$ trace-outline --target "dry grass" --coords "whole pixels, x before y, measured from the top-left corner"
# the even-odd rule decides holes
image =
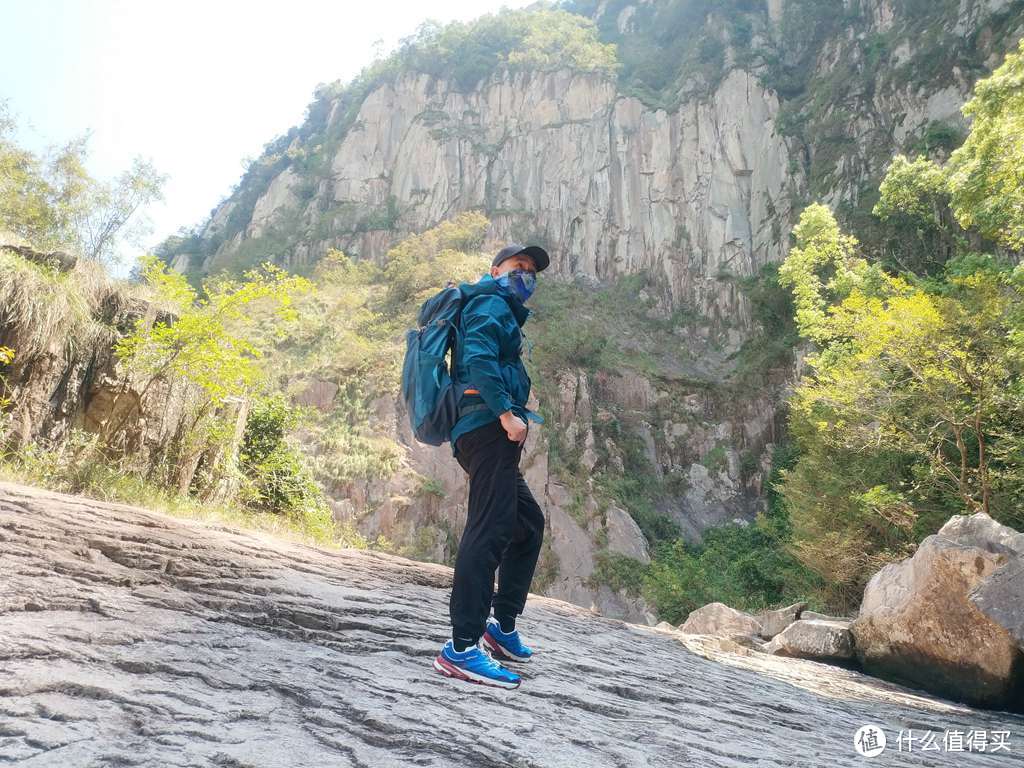
[[[47,349],[55,339],[62,339],[72,345],[85,344],[96,339],[104,330],[96,318],[96,312],[104,298],[113,289],[111,281],[99,264],[83,261],[65,274],[51,268],[35,264],[12,252],[0,249],[0,326],[13,341],[19,356],[37,353]]]
[[[211,504],[166,490],[106,463],[97,463],[90,467],[71,467],[55,453],[35,448],[16,455],[0,456],[0,481],[15,482],[102,501],[129,504],[181,518],[243,530],[256,531],[285,540],[328,548],[354,548],[393,552],[395,546],[382,536],[372,542],[357,531],[351,522],[339,523],[330,532],[309,527],[295,517],[251,510],[238,504]]]
[[[111,278],[102,264],[81,258],[72,269],[66,272],[32,262],[12,251],[4,249],[0,241],[0,333],[22,360],[53,347],[56,341],[63,342],[65,352],[70,356],[80,349],[113,344],[119,333],[103,321],[104,309],[124,309],[135,306],[151,314],[173,313],[174,309],[154,300],[153,292],[148,286]]]

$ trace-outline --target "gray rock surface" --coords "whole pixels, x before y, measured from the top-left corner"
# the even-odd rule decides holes
[[[1024,559],[1018,559],[1000,568],[971,592],[969,599],[985,615],[1008,631],[1022,651],[1024,651]]]
[[[325,551],[260,535],[166,517],[144,510],[0,483],[0,762],[30,768],[88,766],[318,768],[410,766],[554,767],[649,766],[862,766],[851,737],[866,722],[880,724],[893,744],[901,728],[1010,730],[1010,754],[905,755],[888,749],[872,765],[1021,765],[1024,717],[962,708],[839,668],[748,652],[730,642],[637,626],[593,615],[578,606],[532,595],[518,624],[537,652],[518,691],[505,691],[459,683],[434,673],[430,663],[447,635],[448,568],[365,551]]]
[[[771,639],[783,631],[790,625],[802,617],[806,602],[800,602],[775,610],[759,612],[755,617],[762,627],[761,636],[765,639]]]
[[[854,658],[853,641],[849,622],[802,619],[792,623],[770,641],[764,648],[766,652],[778,655],[820,660],[824,661],[847,660]]]
[[[1024,652],[1024,534],[997,522],[983,512],[969,516],[956,516],[944,525],[939,534],[986,550],[1006,557],[1007,562],[973,588],[968,599],[987,617],[1008,631],[1020,648]]]
[[[805,610],[801,612],[800,617],[802,619],[809,619],[829,621],[853,621],[851,617],[836,616],[827,614],[823,614],[818,612]]]

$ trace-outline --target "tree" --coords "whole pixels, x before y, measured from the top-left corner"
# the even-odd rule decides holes
[[[116,342],[115,349],[128,372],[117,398],[133,393],[134,407],[119,409],[116,399],[110,412],[121,415],[103,426],[102,439],[107,446],[124,438],[120,431],[160,383],[175,379],[189,383],[198,393],[188,428],[177,437],[179,490],[186,490],[199,455],[209,446],[209,441],[223,439],[224,427],[215,417],[227,402],[248,397],[262,382],[261,360],[274,339],[282,337],[284,324],[295,318],[293,298],[312,289],[312,284],[304,278],[290,275],[270,263],[249,271],[240,280],[224,277],[209,280],[201,297],[180,273],[171,271],[155,256],[143,257],[141,272],[146,283],[154,290],[157,301],[175,309],[176,317],[166,320],[138,319],[133,332]]]
[[[962,230],[972,231],[1007,248],[1018,251],[1024,249],[1024,91],[1024,43],[1022,39],[1018,52],[1008,54],[1003,64],[989,77],[978,82],[972,97],[962,108],[963,115],[973,119],[969,135],[962,145],[951,153],[949,160],[943,167],[921,155],[912,161],[901,155],[895,157],[880,188],[881,197],[873,211],[884,220],[901,213],[935,229],[946,229],[942,211],[950,209]]]
[[[67,250],[84,257],[108,264],[114,260],[119,243],[140,233],[142,225],[139,215],[145,206],[162,198],[162,187],[166,179],[148,162],[136,157],[131,167],[112,182],[97,181],[86,171],[87,138],[77,138],[41,157],[21,148],[13,141],[14,121],[0,103],[0,227],[27,239],[36,249]]]
[[[109,184],[96,182],[92,186],[89,203],[76,223],[81,249],[84,256],[107,264],[116,259],[116,248],[120,239],[127,239],[135,243],[145,233],[146,228],[137,215],[145,206],[162,199],[162,186],[166,180],[166,176],[159,174],[152,164],[139,158],[135,158],[130,169],[122,173],[114,182]]]
[[[806,358],[810,373],[801,380],[790,402],[790,426],[802,453],[794,469],[783,472],[781,488],[791,512],[797,549],[804,561],[834,586],[837,603],[854,603],[865,578],[883,562],[905,555],[919,534],[918,517],[924,513],[931,528],[953,513],[987,512],[1019,525],[1019,500],[1024,481],[1019,463],[1024,455],[1024,400],[1021,396],[1024,270],[990,256],[973,254],[950,260],[942,280],[915,286],[856,256],[857,239],[842,233],[827,207],[813,204],[803,214],[794,232],[797,241],[780,270],[780,282],[793,288],[798,329],[818,348]]]

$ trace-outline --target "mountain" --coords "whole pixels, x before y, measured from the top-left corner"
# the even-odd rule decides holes
[[[624,320],[607,331],[646,355],[647,365],[619,359],[613,367],[582,357],[538,372],[536,406],[549,418],[524,457],[524,470],[549,515],[551,551],[545,558],[545,593],[636,620],[654,620],[649,608],[601,565],[609,552],[644,563],[659,526],[672,525],[693,542],[717,525],[749,522],[766,509],[773,463],[785,439],[783,402],[802,365],[787,307],[771,271],[786,253],[795,217],[809,201],[824,201],[878,254],[903,233],[883,229],[870,214],[884,169],[894,153],[920,151],[941,159],[963,139],[966,125],[959,110],[976,80],[991,71],[1021,36],[1024,3],[1010,0],[664,0],[657,2],[578,2],[534,6],[445,27],[427,25],[350,83],[320,86],[303,123],[272,142],[201,228],[166,241],[159,251],[168,263],[194,277],[239,270],[268,258],[296,272],[309,272],[333,248],[355,259],[385,265],[392,245],[468,211],[486,215],[485,251],[513,239],[543,244],[553,257],[539,289],[564,302],[537,313],[536,330],[583,337],[602,314]],[[440,498],[417,498],[409,474],[369,477],[331,490],[337,515],[357,521],[364,532],[418,545],[423,558],[444,562],[452,555],[459,525],[464,516],[464,478],[445,451],[414,444],[394,392],[382,392],[365,405],[378,432],[399,445],[410,466],[441,488]],[[283,383],[329,413],[346,381],[312,369]],[[619,307],[589,305],[586,290],[613,292]]]

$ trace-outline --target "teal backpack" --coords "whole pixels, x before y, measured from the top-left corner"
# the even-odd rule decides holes
[[[485,403],[465,406],[460,411],[458,404],[469,383],[454,381],[456,357],[462,338],[460,323],[464,297],[460,288],[450,280],[446,287],[422,304],[417,321],[418,327],[407,331],[401,390],[401,396],[406,406],[413,434],[419,442],[437,446],[449,441],[451,432],[459,417],[469,411],[487,407]],[[450,367],[447,358],[450,350],[452,362]]]

